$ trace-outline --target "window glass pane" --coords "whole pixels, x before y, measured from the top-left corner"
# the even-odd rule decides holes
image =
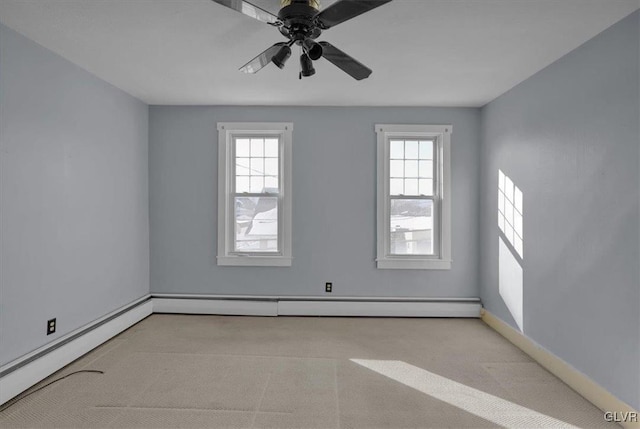
[[[393,177],[404,177],[404,172],[403,161],[397,160],[391,160],[390,163],[390,176]]]
[[[431,141],[420,141],[419,146],[419,158],[423,160],[432,160],[433,158],[433,142]]]
[[[247,176],[237,176],[236,179],[236,193],[246,193],[250,192],[250,178]]]
[[[402,140],[391,140],[390,143],[390,158],[393,159],[403,159],[404,157],[404,141]]]
[[[250,192],[253,193],[261,193],[263,192],[264,184],[264,180],[263,176],[252,176],[250,179]]]
[[[420,179],[419,182],[419,193],[420,195],[431,196],[433,195],[433,180],[431,179]]]
[[[433,202],[429,200],[405,199],[391,199],[390,216],[390,254],[397,255],[433,255],[433,221],[432,212]]]
[[[236,176],[246,176],[250,175],[250,159],[248,158],[236,158],[236,170],[235,172]]]
[[[268,192],[278,192],[279,187],[278,182],[278,177],[270,176],[266,176],[265,179],[265,191]]]
[[[405,190],[404,195],[419,195],[418,179],[405,179]]]
[[[251,175],[255,176],[256,175],[264,175],[264,159],[262,158],[251,158]]]
[[[393,195],[402,195],[404,192],[404,183],[403,179],[391,179],[390,182],[390,194]]]
[[[262,138],[252,138],[251,141],[251,157],[260,157],[264,156],[264,139]]]
[[[418,141],[410,141],[410,140],[405,142],[405,159],[418,159],[419,157],[419,148]]]
[[[419,161],[419,177],[422,178],[433,178],[433,161]]]
[[[237,139],[236,142],[236,157],[249,157],[250,155],[250,140],[248,139]]]
[[[278,252],[278,199],[273,197],[235,197],[235,251],[242,252]]]
[[[266,157],[275,157],[275,158],[279,157],[279,140],[277,139],[271,138],[267,138],[266,140],[265,138],[264,155]]]
[[[278,174],[278,159],[276,158],[267,158],[263,161],[265,162],[265,167],[264,171],[266,175],[275,176],[279,175]]]
[[[418,161],[405,161],[405,172],[404,176],[408,178],[417,178],[418,176]]]

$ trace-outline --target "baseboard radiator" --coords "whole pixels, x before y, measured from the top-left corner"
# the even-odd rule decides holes
[[[150,295],[147,295],[90,323],[31,352],[0,367],[0,405],[5,403],[29,388],[90,351],[152,314],[153,306]]]
[[[279,297],[255,296],[187,295],[163,294],[152,294],[154,313],[265,316],[316,316],[339,317],[427,317],[480,318],[481,303],[478,298],[428,299],[415,298],[312,297],[287,296]]]

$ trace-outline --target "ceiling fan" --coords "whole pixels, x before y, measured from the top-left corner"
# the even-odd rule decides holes
[[[378,7],[393,0],[339,0],[320,12],[319,0],[281,0],[281,8],[277,16],[247,1],[241,0],[212,0],[218,3],[253,18],[278,28],[281,34],[286,37],[289,41],[276,43],[240,68],[240,71],[251,74],[256,73],[271,62],[282,69],[291,55],[291,47],[295,44],[301,47],[302,53],[300,60],[301,69],[299,77],[309,77],[315,74],[313,61],[324,58],[357,80],[361,80],[370,76],[372,70],[329,43],[323,41],[315,42],[323,31]]]

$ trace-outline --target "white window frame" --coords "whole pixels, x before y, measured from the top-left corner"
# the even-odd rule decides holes
[[[375,128],[377,137],[377,269],[417,269],[450,270],[452,265],[451,250],[451,144],[452,125],[405,125],[377,124]],[[416,255],[391,255],[390,247],[390,139],[415,139],[434,140],[434,160],[436,167],[434,190],[434,252],[434,256]]]
[[[217,124],[218,137],[218,245],[217,264],[227,266],[264,266],[287,267],[292,265],[292,142],[293,123],[248,123],[222,122]],[[276,136],[280,139],[279,156],[280,161],[279,176],[279,205],[278,216],[279,220],[278,233],[279,252],[273,254],[255,253],[250,252],[242,253],[234,251],[234,212],[233,192],[235,176],[235,152],[233,146],[234,136],[253,136],[269,137]]]

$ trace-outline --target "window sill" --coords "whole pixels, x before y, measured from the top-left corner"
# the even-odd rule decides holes
[[[452,260],[434,259],[397,259],[385,258],[376,260],[378,269],[410,269],[433,270],[450,270],[452,266]]]
[[[292,264],[292,258],[279,256],[225,256],[221,257],[217,257],[217,265],[222,266],[249,266],[272,267],[290,267]]]

